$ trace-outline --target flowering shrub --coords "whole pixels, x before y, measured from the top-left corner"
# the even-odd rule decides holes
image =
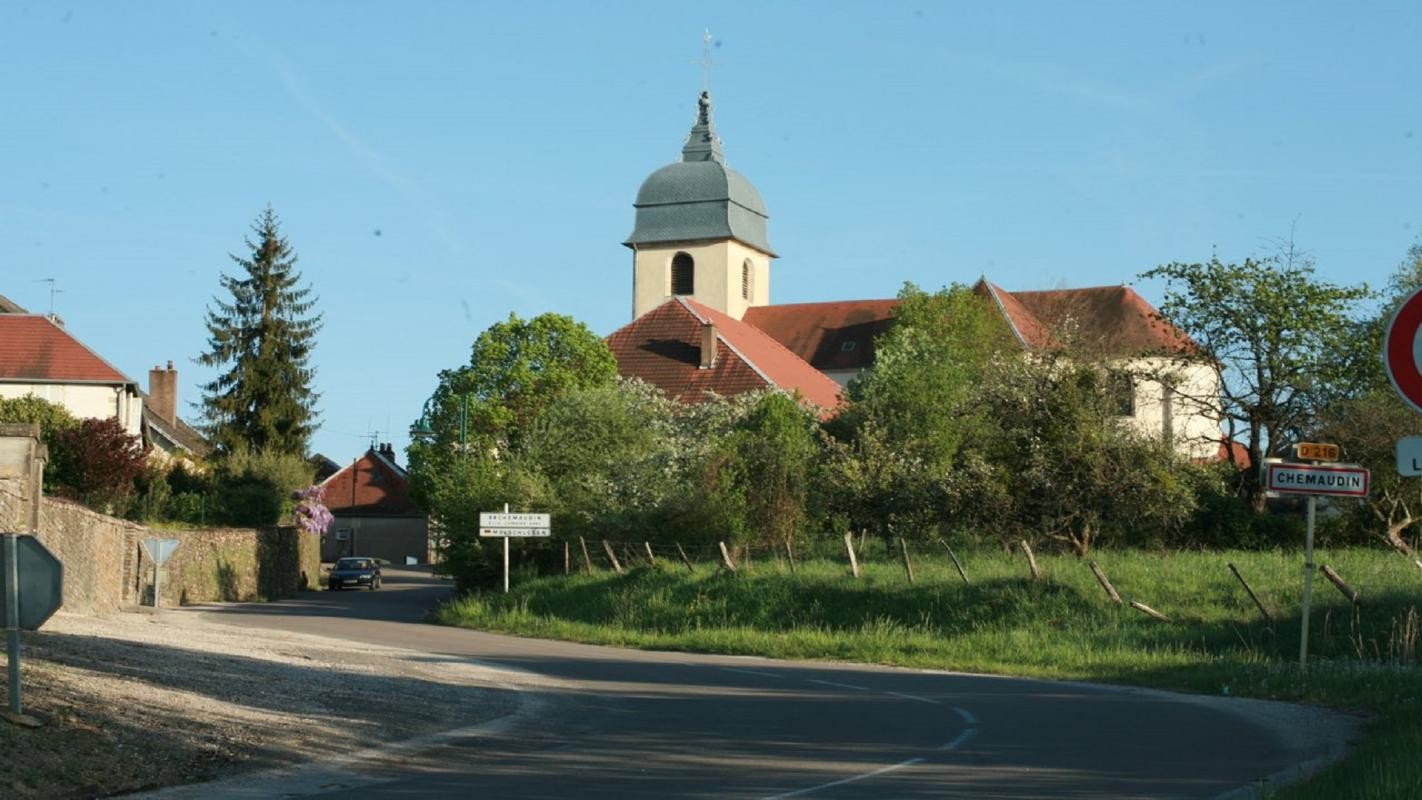
[[[312,485],[306,489],[294,493],[293,499],[297,501],[294,511],[295,525],[304,533],[321,534],[325,532],[333,520],[333,516],[324,503],[325,489],[319,485]]]

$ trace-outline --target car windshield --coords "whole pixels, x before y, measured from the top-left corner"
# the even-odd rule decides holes
[[[369,569],[371,566],[371,561],[363,559],[341,559],[336,566],[337,569]]]

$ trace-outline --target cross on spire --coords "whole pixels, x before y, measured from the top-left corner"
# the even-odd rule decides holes
[[[710,50],[714,40],[709,29],[705,29],[702,37],[703,51],[701,59],[693,62],[701,65],[702,69],[702,91],[705,92],[709,91],[709,78],[710,68],[716,63],[710,57]]]

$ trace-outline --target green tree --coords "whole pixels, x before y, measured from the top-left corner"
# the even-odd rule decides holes
[[[1366,287],[1343,287],[1316,278],[1313,262],[1290,248],[1277,257],[1226,264],[1216,258],[1204,263],[1170,263],[1141,274],[1142,279],[1163,279],[1168,284],[1160,315],[1195,341],[1199,351],[1179,357],[1212,366],[1220,388],[1220,394],[1186,398],[1219,416],[1230,439],[1244,438],[1253,469],[1238,463],[1241,494],[1255,511],[1263,511],[1265,496],[1257,467],[1265,456],[1283,452],[1301,433],[1314,428],[1314,413],[1326,396],[1346,381],[1353,361],[1348,358],[1350,340],[1357,331],[1356,306],[1370,294]]]
[[[240,448],[304,456],[316,421],[315,406],[318,396],[311,387],[315,370],[309,363],[322,316],[312,313],[315,303],[310,286],[302,286],[295,255],[287,239],[280,234],[279,219],[269,206],[252,225],[254,237],[245,240],[250,252],[247,257],[229,256],[239,268],[236,275],[221,274],[220,284],[230,299],[216,298],[207,311],[208,350],[196,359],[203,366],[219,368],[219,375],[203,386],[202,406],[209,435],[222,453],[230,453]]]

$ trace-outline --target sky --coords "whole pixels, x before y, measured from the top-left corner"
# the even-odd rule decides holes
[[[2,2],[0,11],[0,293],[35,312],[58,312],[71,332],[146,389],[148,369],[172,359],[179,371],[180,414],[196,420],[200,388],[215,372],[194,362],[207,345],[204,317],[254,220],[269,203],[277,212],[325,320],[314,358],[321,424],[312,449],[344,463],[377,439],[402,449],[440,370],[464,365],[478,333],[511,314],[567,313],[603,336],[630,321],[632,201],[643,178],[678,155],[696,112],[703,30],[712,32],[710,87],[728,163],[757,185],[770,211],[773,303],[893,297],[906,280],[931,289],[984,276],[1011,291],[1120,284],[1161,263],[1269,255],[1286,239],[1315,257],[1321,278],[1341,284],[1382,284],[1422,233],[1422,4],[1083,2],[1079,3],[261,2]],[[1136,288],[1158,304],[1164,287],[1143,281]]]

